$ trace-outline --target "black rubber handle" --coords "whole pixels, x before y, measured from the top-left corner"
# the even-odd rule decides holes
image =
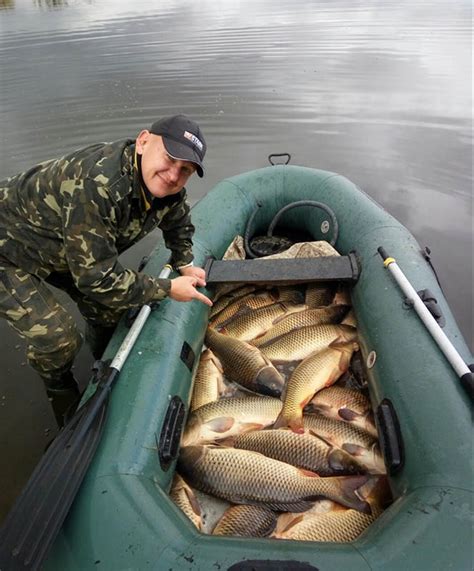
[[[380,444],[388,473],[392,475],[399,471],[404,466],[404,449],[400,426],[396,412],[392,402],[388,399],[384,399],[377,408],[375,416],[379,434]]]
[[[383,247],[379,247],[377,250],[380,255],[384,261],[389,257],[386,251]]]
[[[467,393],[471,400],[474,401],[474,373],[470,372],[471,373],[466,373],[462,376],[460,378],[461,383],[464,389]]]
[[[165,416],[158,446],[159,459],[162,470],[166,472],[178,454],[181,435],[184,423],[185,411],[185,407],[184,403],[179,396],[175,395],[170,402]]]

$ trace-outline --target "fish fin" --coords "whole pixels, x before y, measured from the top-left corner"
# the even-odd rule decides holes
[[[346,407],[343,407],[338,410],[338,415],[344,420],[349,422],[353,421],[360,416],[359,414],[350,409]]]
[[[272,322],[273,327],[275,325],[283,320],[288,317],[288,314],[284,314],[279,316],[277,316]]]
[[[298,469],[302,476],[309,477],[315,477],[319,478],[321,476],[315,472],[302,468],[298,468]]]
[[[348,443],[344,443],[342,447],[343,450],[350,454],[354,456],[360,456],[365,453],[367,449],[362,446],[356,444]]]
[[[368,480],[370,476],[364,475],[359,476],[350,476],[338,478],[343,501],[344,499],[343,505],[357,510],[370,515],[372,513],[370,505],[367,501],[361,500],[357,493],[358,488],[362,487]]]
[[[328,464],[334,471],[339,473],[362,474],[366,471],[363,466],[359,465],[355,459],[342,450],[337,448],[333,448],[328,455]]]
[[[309,430],[308,428],[308,433],[313,437],[317,438],[329,446],[332,447],[334,446],[332,442],[327,439],[310,428]]]
[[[221,439],[215,441],[215,445],[219,447],[234,447],[235,441],[235,436],[228,436],[228,437]]]
[[[370,451],[372,452],[374,461],[374,466],[370,473],[374,474],[378,474],[383,475],[387,474],[384,458],[381,452],[380,447],[377,441],[371,446]]]
[[[343,349],[348,343],[341,334],[339,336],[330,343],[329,343],[328,347],[330,347],[336,349]]]
[[[211,420],[206,423],[207,427],[212,431],[218,433],[223,433],[227,431],[234,425],[235,421],[234,417],[218,417]]]
[[[350,342],[345,344],[345,346],[341,347],[341,351],[339,363],[339,373],[338,377],[348,370],[350,365],[351,358],[354,351],[354,343]]]
[[[295,516],[290,513],[285,514],[281,514],[283,515],[279,517],[278,533],[284,533],[299,523],[304,520],[304,516],[302,515]],[[280,525],[280,519],[282,520]]]
[[[313,506],[313,502],[305,500],[300,500],[296,502],[292,503],[264,502],[266,506],[275,511],[288,512],[299,513],[304,512],[308,510]]]
[[[190,505],[193,511],[196,515],[200,517],[202,512],[199,504],[197,500],[195,495],[189,490],[185,488],[184,491],[188,499]]]
[[[370,434],[376,438],[378,438],[378,431],[372,416],[370,412],[368,414],[364,416],[364,429]]]
[[[358,493],[363,499],[367,499],[372,506],[374,504],[379,506],[383,509],[385,508],[393,501],[389,483],[387,476],[382,475],[382,476],[373,477],[374,481],[370,483],[370,489],[368,489],[366,494],[362,495],[358,492]]]
[[[228,388],[225,382],[222,377],[218,377],[216,380],[217,390],[219,396],[220,396],[224,395]]]
[[[287,421],[287,425],[294,433],[299,434],[303,434],[304,432],[304,428],[303,419],[302,415],[297,417],[292,417],[291,419]]]
[[[223,374],[223,368],[221,362],[214,353],[212,356],[208,358],[214,363],[214,364],[220,373]]]
[[[347,453],[339,449],[332,449],[328,454],[328,462],[330,467],[334,470],[339,472],[344,469],[344,458],[346,457]]]
[[[329,376],[328,379],[324,385],[324,386],[319,389],[320,390],[327,388],[333,385],[338,379],[342,373],[342,371],[340,371],[335,374],[334,373]],[[318,390],[315,394],[317,394]]]
[[[286,428],[288,427],[288,423],[286,418],[285,418],[281,412],[280,412],[273,426],[274,429],[281,428]]]
[[[323,443],[332,448],[334,447],[334,443],[330,441],[330,440],[323,436],[315,433],[314,435],[313,433],[313,437],[317,438],[323,442]]]
[[[261,423],[255,423],[249,422],[247,423],[241,423],[240,426],[245,430],[243,431],[247,432],[255,430],[261,430],[265,425]]]

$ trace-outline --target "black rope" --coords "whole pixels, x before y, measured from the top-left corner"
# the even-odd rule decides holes
[[[338,224],[336,217],[333,211],[326,205],[320,202],[309,200],[304,200],[302,201],[298,201],[291,203],[284,207],[275,215],[270,224],[267,232],[267,236],[272,236],[273,231],[282,215],[289,210],[295,207],[304,206],[309,206],[321,208],[323,210],[328,214],[331,219],[333,226],[333,237],[329,243],[334,246],[337,240],[339,231]]]

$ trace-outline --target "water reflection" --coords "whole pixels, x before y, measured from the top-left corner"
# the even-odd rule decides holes
[[[68,1],[66,0],[33,0],[35,6],[36,6],[41,9],[54,9],[66,7],[68,6]]]
[[[15,8],[15,0],[0,0],[0,10],[12,9]]]
[[[266,165],[270,152],[290,152],[293,163],[339,172],[351,179],[409,228],[422,246],[430,246],[441,283],[464,335],[472,344],[472,230],[471,1],[427,0],[421,3],[408,0],[293,0],[229,0],[225,2],[180,0],[101,0],[0,0],[0,114],[1,130],[0,179],[90,143],[132,136],[159,116],[184,111],[201,122],[208,144],[206,177],[192,182],[188,191],[193,202],[205,194],[222,178]],[[25,374],[23,347],[1,321],[0,332],[5,346],[0,361],[2,395],[7,395],[10,423],[16,422],[6,459],[38,442],[38,414],[39,390],[33,375]],[[142,250],[127,252],[127,266],[131,266],[154,246],[152,236]],[[80,379],[86,382],[89,364],[87,357],[78,363]],[[35,394],[26,417],[24,396]],[[25,434],[23,425],[32,427],[33,434]],[[41,412],[53,420],[45,405]]]

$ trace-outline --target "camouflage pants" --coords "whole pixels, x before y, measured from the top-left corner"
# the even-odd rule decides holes
[[[82,338],[70,313],[57,299],[53,292],[44,281],[14,266],[0,262],[0,314],[19,335],[27,341],[27,361],[45,379],[53,382],[70,369],[82,343]],[[115,327],[122,313],[108,308],[81,294],[74,285],[71,276],[67,274],[52,274],[47,281],[53,285],[67,292],[77,304],[88,325],[97,328],[106,328]]]

